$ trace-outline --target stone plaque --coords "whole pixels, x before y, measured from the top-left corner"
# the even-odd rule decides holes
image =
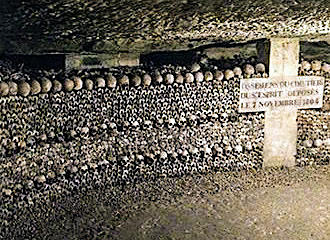
[[[281,77],[262,78],[242,79],[240,83],[240,89],[239,112],[254,112],[274,110],[306,109],[315,108],[322,108],[323,94],[325,81],[323,77],[315,76],[297,76],[292,77],[286,76],[285,78]]]

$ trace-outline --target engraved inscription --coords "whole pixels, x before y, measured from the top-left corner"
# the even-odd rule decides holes
[[[281,109],[288,109],[292,108],[297,109],[318,108],[322,107],[324,84],[324,78],[316,76],[311,77],[309,76],[299,76],[299,77],[273,78],[266,78],[242,79],[240,85],[240,93],[239,112],[254,112]]]

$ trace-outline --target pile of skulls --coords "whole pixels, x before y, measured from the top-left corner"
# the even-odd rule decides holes
[[[48,86],[44,93],[26,98],[22,96],[13,96],[0,98],[0,102],[3,106],[1,120],[0,118],[2,156],[11,155],[46,140],[64,141],[78,135],[94,134],[103,131],[109,126],[115,126],[119,129],[134,128],[150,124],[157,128],[174,125],[181,126],[194,121],[202,122],[208,119],[217,119],[221,121],[228,119],[233,122],[238,118],[237,107],[239,88],[239,80],[242,76],[251,77],[255,71],[254,67],[248,64],[244,68],[244,74],[239,67],[223,72],[215,70],[214,75],[217,76],[217,81],[213,81],[213,75],[209,70],[203,74],[198,64],[194,64],[191,69],[195,76],[191,73],[185,73],[189,78],[184,78],[186,83],[171,82],[167,81],[168,85],[162,84],[160,80],[155,82],[157,78],[153,78],[155,84],[147,88],[138,86],[130,88],[124,85],[132,83],[125,73],[118,81],[121,86],[117,86],[117,78],[113,76],[124,72],[107,73],[107,82],[100,76],[102,71],[78,72],[85,77],[73,77],[74,80],[64,79],[63,83],[67,91],[55,91],[54,82],[62,83],[58,80],[53,80],[53,82],[48,79],[41,82]],[[174,79],[170,72],[165,75],[163,68],[158,78]],[[258,73],[264,72],[265,68],[263,64],[257,64]],[[151,76],[145,73],[143,80]],[[97,87],[93,89],[94,81]],[[69,81],[71,88],[66,85]],[[123,78],[129,80],[124,83]],[[81,89],[83,85],[88,89]],[[25,81],[26,86],[29,84]]]
[[[323,112],[315,110],[311,110],[307,111],[303,110],[299,112],[298,119],[298,133],[297,156],[297,162],[299,165],[318,164],[329,164],[330,148],[330,112]]]
[[[151,69],[141,67],[127,68],[118,68],[73,72],[66,74],[61,72],[49,71],[39,71],[37,75],[33,74],[29,75],[24,73],[25,77],[17,78],[12,77],[18,74],[0,70],[0,97],[20,95],[24,97],[45,94],[57,93],[62,91],[69,92],[76,91],[84,89],[88,90],[92,90],[96,88],[108,88],[115,89],[119,87],[124,88],[129,86],[134,87],[141,87],[146,88],[152,85],[155,86],[164,84],[167,85],[175,85],[197,83],[205,81],[215,81],[220,82],[223,80],[231,80],[235,78],[267,77],[265,65],[261,63],[255,65],[255,67],[250,64],[245,64],[243,68],[237,67],[223,71],[218,70],[216,66],[212,66],[212,69],[206,69],[202,70],[200,65],[196,63],[189,68],[182,66],[171,66],[173,65],[164,66],[158,69]]]
[[[171,177],[213,171],[224,171],[260,167],[262,162],[263,124],[263,114],[238,114],[237,110],[239,87],[239,80],[244,74],[250,78],[255,71],[254,66],[246,65],[243,71],[239,68],[223,71],[202,71],[199,65],[195,63],[187,73],[181,68],[182,75],[172,73],[173,68],[163,67],[151,74],[141,71],[141,87],[136,79],[125,73],[126,69],[85,71],[77,72],[77,77],[61,79],[49,75],[47,79],[30,81],[32,74],[23,81],[26,86],[31,86],[40,84],[40,92],[26,95],[20,94],[16,95],[2,90],[9,81],[3,73],[1,98],[0,131],[1,159],[0,166],[2,215],[7,219],[3,222],[9,230],[18,210],[35,206],[49,200],[54,194],[63,195],[86,191],[90,188],[106,184],[119,185],[163,177]],[[55,91],[55,86],[62,86],[64,90]],[[136,73],[138,69],[129,70]],[[23,83],[17,82],[18,87]]]
[[[323,76],[328,79],[330,78],[330,64],[328,63],[317,60],[309,61],[303,59],[299,65],[299,75],[306,76],[314,75],[315,76]]]
[[[330,101],[330,64],[316,60],[310,61],[305,60],[300,63],[299,75],[316,76],[325,76],[325,82],[323,100],[323,109],[303,110],[298,111],[298,117],[297,121],[298,125],[298,132],[297,155],[296,157],[298,165],[321,164],[329,164],[330,158],[329,159],[330,153],[330,113],[328,107],[327,107]]]
[[[64,195],[87,191],[91,188],[103,186],[107,184],[118,186],[163,177],[172,177],[214,171],[226,171],[261,167],[262,161],[262,150],[264,138],[264,113],[239,114],[237,106],[239,99],[239,80],[243,77],[267,77],[264,64],[251,65],[246,63],[243,68],[235,67],[230,70],[220,71],[215,68],[205,70],[198,64],[193,64],[190,68],[169,66],[153,69],[150,73],[142,68],[124,68],[80,71],[73,74],[39,73],[42,77],[47,79],[30,81],[31,77],[23,80],[25,84],[30,86],[30,92],[25,96],[21,94],[14,96],[8,92],[5,97],[0,97],[0,144],[1,148],[0,175],[2,193],[1,202],[1,215],[5,217],[4,226],[9,232],[18,211],[47,202],[55,195]],[[318,145],[317,139],[325,140],[328,113],[311,111],[309,115],[300,116],[299,139],[298,145],[305,143],[306,137],[313,140],[313,146]],[[301,127],[305,124],[304,116],[318,116],[322,126],[319,136],[312,136]],[[298,161],[303,158],[312,160],[306,152],[298,147]],[[31,95],[32,81],[39,82],[40,92]],[[1,87],[8,85],[7,74],[3,74]],[[322,150],[317,156],[325,157],[329,155],[329,150]]]

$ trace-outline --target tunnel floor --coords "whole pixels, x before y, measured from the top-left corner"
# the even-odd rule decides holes
[[[119,239],[327,239],[330,235],[330,180],[321,180],[323,181],[299,183],[291,187],[281,186],[244,191],[236,194],[219,194],[202,196],[193,199],[188,197],[183,198],[177,203],[167,206],[156,204],[152,205],[144,212],[124,222],[118,234]]]
[[[231,172],[192,176],[188,176],[178,179],[171,178],[158,180],[152,183],[143,183],[126,187],[121,189],[115,188],[95,189],[82,196],[74,196],[61,202],[53,202],[54,216],[49,211],[52,221],[44,221],[40,217],[37,232],[41,237],[49,239],[173,239],[329,239],[330,233],[330,166],[309,166],[300,168],[263,169],[252,171]]]

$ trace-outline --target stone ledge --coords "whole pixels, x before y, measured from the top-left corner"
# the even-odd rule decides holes
[[[121,53],[117,54],[81,54],[83,55],[75,54],[71,54],[66,56],[65,65],[66,70],[75,69],[82,69],[95,68],[99,68],[106,67],[104,68],[123,66],[130,66],[130,67],[139,65],[139,54],[127,53]]]

